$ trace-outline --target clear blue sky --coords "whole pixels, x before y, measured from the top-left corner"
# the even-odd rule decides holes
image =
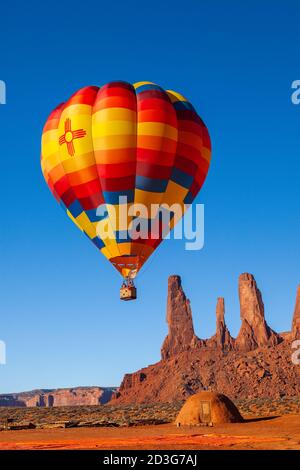
[[[7,366],[0,366],[0,392],[9,392],[41,387],[57,387],[83,385],[119,385],[124,374],[159,360],[160,347],[167,330],[165,320],[167,276],[174,273],[180,274],[192,305],[196,332],[201,338],[213,335],[215,327],[215,306],[217,296],[225,296],[228,326],[235,335],[240,325],[237,285],[239,273],[247,271],[255,274],[265,302],[267,320],[275,330],[289,330],[294,305],[296,288],[300,281],[299,262],[300,221],[299,216],[299,183],[300,161],[299,140],[300,106],[291,105],[291,81],[299,79],[300,1],[199,1],[104,2],[87,0],[83,2],[5,2],[1,7],[0,56],[1,60],[0,79],[7,82],[7,106],[0,106],[1,202],[1,261],[0,338],[7,343]],[[138,281],[139,300],[124,304],[117,299],[120,279],[116,272],[67,218],[50,193],[40,171],[40,136],[45,119],[52,108],[82,86],[103,84],[116,78],[131,82],[150,80],[164,87],[180,91],[190,99],[207,124],[212,138],[213,156],[211,168],[204,187],[196,201],[205,203],[205,248],[198,252],[186,252],[181,241],[165,241]]]

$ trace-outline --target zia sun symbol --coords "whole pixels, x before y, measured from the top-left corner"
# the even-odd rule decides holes
[[[68,153],[71,157],[75,155],[75,149],[73,141],[76,139],[82,138],[86,135],[86,131],[83,129],[72,130],[72,126],[71,119],[67,118],[64,125],[65,131],[63,135],[59,137],[59,144],[61,145],[66,144]]]

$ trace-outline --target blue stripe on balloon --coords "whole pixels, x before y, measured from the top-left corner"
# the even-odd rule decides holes
[[[136,181],[135,183],[136,189],[152,192],[164,192],[166,189],[168,182],[168,180],[152,178],[150,178],[143,176],[138,176],[140,175],[136,176]]]
[[[115,191],[117,192],[111,191],[104,191],[103,194],[104,199],[106,204],[118,205],[119,203],[119,198],[122,197],[127,197],[127,203],[131,203],[134,202],[134,190],[128,190],[126,191]]]
[[[96,237],[90,240],[100,249],[103,249],[101,248],[105,247],[105,245],[103,241],[98,237]]]
[[[173,168],[171,176],[171,180],[184,187],[188,189],[190,188],[192,183],[194,179],[194,177],[190,175],[175,167],[176,168]]]
[[[131,242],[132,240],[127,230],[121,230],[123,231],[118,231],[114,232],[115,237],[116,241],[118,244],[121,243]]]
[[[195,110],[193,106],[189,102],[185,101],[177,101],[173,103],[174,108],[177,110],[191,110],[195,112]]]
[[[137,88],[136,89],[136,94],[138,94],[145,91],[153,90],[160,91],[165,93],[163,89],[159,86],[154,84],[144,84]]]
[[[83,209],[79,201],[77,200],[75,200],[68,208],[69,211],[74,218],[75,218],[80,215],[83,211]]]
[[[99,206],[99,211],[98,210],[98,208],[94,209],[90,209],[85,211],[86,214],[91,222],[98,222],[108,218],[108,214],[105,203],[104,205]],[[98,216],[97,213],[97,211],[98,212]],[[100,209],[101,206],[101,211]]]
[[[184,201],[184,204],[188,205],[192,204],[192,203],[195,198],[195,197],[191,192],[190,190],[187,195],[185,197],[183,203]]]

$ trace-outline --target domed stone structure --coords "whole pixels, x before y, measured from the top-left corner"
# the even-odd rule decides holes
[[[244,421],[238,409],[229,398],[222,394],[207,391],[203,391],[189,397],[181,409],[176,419],[175,424],[178,425],[188,425],[211,424],[233,423],[242,422]]]

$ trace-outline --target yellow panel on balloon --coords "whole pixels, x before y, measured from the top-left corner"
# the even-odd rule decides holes
[[[95,122],[93,125],[93,137],[95,138],[100,137],[120,135],[136,135],[136,123],[134,126],[132,121],[127,121],[115,120],[113,121],[107,121]]]
[[[185,189],[187,188],[181,186],[173,181],[169,181],[167,188],[164,194],[163,203],[170,205],[177,203],[182,204],[185,198],[188,193],[188,189]]]
[[[76,156],[76,158],[74,158],[70,157],[69,159],[64,161],[64,169],[67,174],[87,168],[95,164],[94,156],[93,152],[90,152],[85,154]]]
[[[106,247],[102,247],[104,248],[101,248],[100,252],[101,250],[101,252],[108,260],[114,257],[111,253],[110,250],[109,251]]]
[[[96,222],[95,223],[96,229],[96,233],[97,235],[109,249],[112,254],[116,252],[115,256],[119,256],[119,253],[116,242],[114,233],[114,229],[109,219],[107,218],[106,218],[100,221]]]
[[[105,150],[114,149],[135,148],[136,146],[136,135],[112,135],[114,136],[95,137],[94,140],[94,146],[95,150]]]
[[[141,82],[137,82],[133,84],[133,87],[136,89],[144,85],[150,84],[150,85],[155,83],[148,81],[139,81]]]
[[[110,254],[109,258],[113,258],[119,256],[120,256],[120,252],[118,246],[115,241],[112,243],[107,245],[106,247]]]
[[[47,159],[47,157],[51,155],[55,152],[57,151],[58,145],[57,133],[57,129],[56,129],[45,132],[44,135],[43,133],[42,139],[43,159]]]
[[[172,103],[179,101],[188,102],[188,101],[184,96],[177,92],[172,90],[166,90],[167,93]]]
[[[93,113],[92,122],[93,120],[93,125],[95,125],[100,121],[125,121],[136,122],[136,118],[137,114],[136,112],[125,108],[105,108]]]
[[[164,193],[160,192],[159,193],[147,191],[136,189],[135,192],[134,205],[138,208],[138,204],[143,205],[147,215],[143,217],[143,210],[140,217],[151,219],[155,218],[158,211],[159,206],[163,200],[164,196]]]
[[[74,224],[83,232],[83,229],[74,217],[70,212],[69,210],[65,211],[67,212],[67,214]]]
[[[97,234],[96,232],[96,228],[97,222],[93,223],[91,222],[86,214],[86,213],[82,212],[78,217],[77,215],[76,219],[75,219],[77,223],[91,239],[95,238]]]
[[[86,115],[90,116],[91,114],[92,107],[87,104],[83,104],[75,103],[73,104],[67,105],[63,110],[61,114],[60,121],[66,119],[66,117],[75,118],[79,115]]]
[[[177,129],[172,126],[163,123],[155,122],[139,122],[138,125],[138,130],[139,136],[144,135],[157,136],[169,138],[175,140],[177,140],[178,133]]]
[[[118,248],[121,256],[126,255],[132,254],[131,253],[131,242],[126,242],[122,243],[118,243]]]

